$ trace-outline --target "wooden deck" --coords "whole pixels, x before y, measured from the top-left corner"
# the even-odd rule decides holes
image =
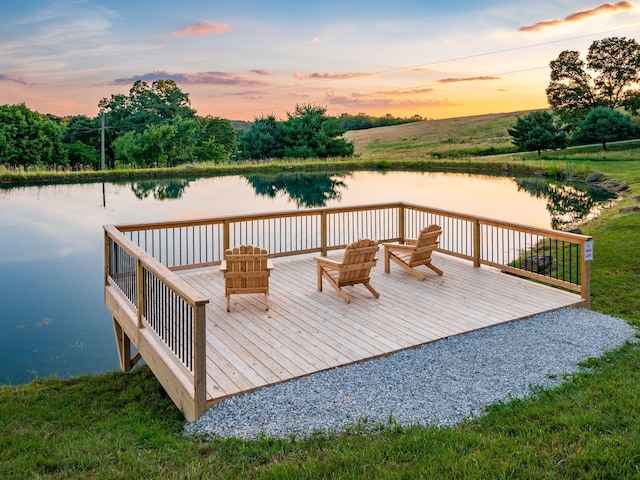
[[[441,278],[425,268],[427,279],[422,283],[392,263],[390,274],[384,274],[382,248],[378,255],[378,264],[372,271],[371,283],[381,295],[377,300],[361,285],[345,288],[352,300],[347,305],[328,284],[322,292],[317,291],[314,254],[275,259],[270,282],[270,310],[264,311],[264,295],[232,295],[231,313],[227,313],[222,274],[217,267],[181,274],[181,278],[211,299],[206,308],[207,328],[207,406],[232,396],[324,370],[388,354],[455,335],[561,308],[582,304],[583,300],[579,295],[509,275],[488,267],[474,268],[471,262],[435,253],[432,262],[445,272]],[[341,259],[341,251],[329,257]]]

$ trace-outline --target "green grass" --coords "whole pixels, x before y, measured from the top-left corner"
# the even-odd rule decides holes
[[[183,418],[146,367],[129,374],[116,373],[84,376],[67,380],[38,380],[23,386],[0,386],[0,478],[285,478],[517,478],[538,479],[561,478],[640,478],[640,345],[629,344],[585,364],[583,370],[554,390],[541,390],[531,398],[491,406],[487,415],[451,428],[416,427],[406,428],[395,425],[354,425],[348,433],[302,439],[277,440],[265,438],[253,441],[192,438],[181,436]],[[640,213],[620,213],[620,207],[638,204],[634,197],[640,190],[640,150],[634,149],[604,153],[587,150],[551,152],[543,157],[484,159],[496,165],[523,164],[555,172],[568,168],[583,172],[599,171],[630,184],[630,191],[620,203],[583,227],[584,232],[595,239],[592,267],[592,309],[623,318],[640,327]],[[482,159],[457,161],[443,160],[447,167],[461,169],[482,163]],[[365,159],[361,168],[384,159]],[[390,158],[386,169],[398,161]]]

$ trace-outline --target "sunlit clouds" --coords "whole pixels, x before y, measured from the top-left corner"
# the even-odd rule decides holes
[[[438,83],[444,84],[451,83],[470,82],[485,81],[491,81],[500,80],[500,77],[490,76],[477,76],[475,77],[468,77],[448,78],[438,79]]]
[[[293,75],[295,79],[302,80],[334,80],[347,79],[365,76],[370,75],[367,73],[350,73],[333,73],[329,72],[325,73],[320,73],[316,72],[309,74],[305,75],[297,71]]]
[[[591,42],[616,35],[640,39],[640,0],[607,3],[603,0],[566,0],[541,4],[522,0],[459,1],[446,3],[405,0],[402,9],[392,2],[379,2],[364,8],[362,2],[344,0],[338,10],[331,1],[305,2],[290,0],[230,2],[159,2],[120,0],[40,0],[36,2],[3,2],[0,35],[0,104],[24,103],[31,109],[56,115],[97,115],[99,100],[114,94],[126,94],[136,81],[172,80],[187,94],[198,115],[211,115],[237,120],[249,120],[271,114],[281,119],[300,102],[325,106],[329,115],[364,113],[375,116],[391,115],[436,118],[548,108],[545,90],[549,83],[549,64],[563,49],[578,50],[585,55]]]
[[[636,9],[637,7],[633,2],[627,1],[621,1],[614,4],[610,3],[606,3],[592,9],[579,11],[558,20],[549,20],[541,21],[531,25],[525,26],[521,26],[518,30],[523,32],[540,31],[550,27],[552,27],[568,23],[577,22],[601,15],[605,15],[617,12]]]
[[[177,37],[198,36],[203,36],[214,35],[231,30],[231,26],[227,24],[218,24],[207,21],[192,24],[181,28],[175,31],[171,32],[172,35]]]
[[[144,74],[116,79],[110,83],[114,85],[130,85],[139,80],[150,83],[157,80],[174,80],[177,84],[190,85],[222,85],[245,86],[252,86],[267,85],[266,81],[247,78],[238,74],[225,72],[201,72],[185,74],[179,73],[171,73],[159,70]]]

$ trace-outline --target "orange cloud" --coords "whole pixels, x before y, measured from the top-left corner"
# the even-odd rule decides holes
[[[604,14],[612,13],[623,10],[631,10],[637,7],[633,2],[627,1],[621,1],[615,4],[608,3],[603,4],[595,8],[589,10],[579,11],[568,16],[563,19],[559,20],[558,19],[542,21],[529,26],[521,26],[518,31],[528,32],[529,31],[539,31],[545,28],[563,24],[566,23],[576,22],[599,15]]]
[[[397,90],[383,91],[377,93],[383,95],[412,95],[426,93],[431,93],[435,91],[433,88],[425,87],[423,88],[419,88],[404,90]]]
[[[301,80],[309,80],[307,79],[316,80],[326,80],[345,79],[366,76],[371,74],[365,73],[344,73],[340,74],[328,73],[320,73],[316,72],[308,75],[300,74],[302,73],[296,71],[294,74],[294,78]]]
[[[453,83],[473,81],[485,81],[500,80],[500,77],[490,76],[479,76],[477,77],[467,77],[447,78],[438,80],[438,83]]]
[[[391,98],[379,97],[374,97],[370,95],[359,94],[341,95],[332,90],[325,91],[325,103],[342,108],[368,109],[391,108],[405,108],[428,107],[447,107],[453,105],[448,99],[407,99],[399,100]]]
[[[231,30],[231,26],[226,24],[216,24],[208,21],[204,21],[183,27],[170,33],[174,36],[180,37],[187,36],[200,36],[213,35]]]

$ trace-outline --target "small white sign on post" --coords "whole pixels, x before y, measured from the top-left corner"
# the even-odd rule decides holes
[[[584,243],[584,260],[587,261],[592,261],[593,259],[593,240],[589,240]]]

